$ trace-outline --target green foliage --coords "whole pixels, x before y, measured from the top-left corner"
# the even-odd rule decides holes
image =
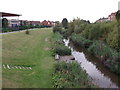
[[[29,25],[25,25],[23,26],[19,26],[19,30],[31,29],[36,28],[42,28],[42,26],[37,26]]]
[[[11,32],[12,30],[8,28],[2,28],[2,32]]]
[[[100,58],[103,62],[103,63],[107,63],[109,65],[104,64],[109,68],[110,68],[110,70],[118,74],[120,74],[120,70],[117,68],[120,68],[120,64],[119,60],[120,58],[118,58],[118,60],[115,59],[118,57],[120,57],[119,54],[120,56],[120,53],[115,50],[112,49],[108,46],[103,43],[104,42],[99,41],[95,41],[88,49],[89,53],[90,53]]]
[[[55,49],[54,47],[54,52],[57,54],[62,56],[67,55],[71,55],[71,49],[70,49],[66,46],[62,44],[56,44]]]
[[[61,33],[63,37],[66,38],[69,36],[68,31],[68,29],[62,29],[60,33],[60,35]]]
[[[70,38],[74,44],[84,47],[88,48],[92,43],[92,41],[88,39],[83,38],[80,34],[72,34],[71,38]]]
[[[108,59],[108,58],[112,60],[113,59],[118,55],[118,52],[117,51],[112,49],[108,46],[106,45],[101,41],[95,41],[88,49],[89,53],[90,53],[96,56],[101,57],[101,56],[107,59]]]
[[[68,25],[68,35],[70,36],[74,31],[74,22],[70,22]]]
[[[115,29],[114,27],[114,30],[108,34],[107,41],[108,45],[111,47],[117,49],[115,50],[120,50],[120,46],[119,37],[120,39],[119,34],[117,26]]]
[[[105,42],[113,48],[117,50],[117,48],[118,50],[120,46],[117,45],[120,45],[118,42],[119,42],[118,39],[119,37],[120,39],[120,35],[116,33],[120,33],[118,31],[119,29],[116,21],[108,22],[104,22],[91,24],[86,21],[82,20],[81,21],[78,17],[77,19],[75,19],[69,23],[68,28],[67,32],[66,30],[67,35],[65,36],[70,36],[74,33],[77,34],[81,34],[79,35],[87,39],[92,40],[100,40]]]
[[[53,30],[54,34],[56,32],[61,32],[62,28],[61,26],[55,26],[54,28],[53,26]]]
[[[118,10],[116,14],[116,18],[119,23],[120,23],[120,10]]]
[[[58,44],[64,44],[63,40],[63,36],[61,34],[57,32],[58,33],[54,33],[53,37],[53,41],[55,45]]]
[[[111,64],[111,68],[110,66],[111,71],[116,72],[114,73],[120,74],[120,63],[116,62],[112,63]]]
[[[53,81],[53,87],[56,88],[84,88],[82,87],[87,88],[93,87],[92,84],[89,83],[87,75],[83,70],[80,65],[81,64],[76,63],[78,62],[67,63],[63,62],[59,62],[55,64],[54,69],[55,67],[55,72],[53,74],[53,79],[52,77]]]
[[[71,55],[71,49],[64,45],[63,38],[63,36],[59,33],[54,33],[53,38],[54,45],[53,48],[54,48],[53,53],[54,51],[53,55],[58,54],[62,56],[67,55]]]
[[[5,18],[3,18],[2,21],[2,27],[4,28],[8,28],[8,20]]]

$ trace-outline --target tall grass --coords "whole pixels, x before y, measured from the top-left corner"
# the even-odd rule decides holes
[[[60,62],[56,63],[54,67],[55,67],[55,72],[53,74],[53,79],[52,77],[53,81],[53,87],[58,88],[89,88],[93,87],[92,88],[94,87],[89,81],[87,74],[86,75],[85,71],[83,71],[80,65],[81,64],[79,64],[76,62],[69,63],[63,62]]]

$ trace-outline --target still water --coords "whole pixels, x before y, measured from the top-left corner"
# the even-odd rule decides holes
[[[71,41],[70,43],[68,38],[68,40],[66,39],[62,40],[65,42],[65,46],[67,46],[72,50],[72,54],[75,58],[76,61],[82,65],[80,66],[84,69],[91,79],[92,82],[96,85],[101,88],[120,88],[120,82],[119,84],[120,78],[120,76],[117,75],[112,72],[103,65],[98,58],[95,57],[90,55],[91,54],[88,54],[87,50],[84,49],[77,46],[74,46]]]

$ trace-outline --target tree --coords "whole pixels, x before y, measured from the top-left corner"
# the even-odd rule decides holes
[[[66,30],[68,27],[68,20],[65,18],[64,17],[62,21],[62,25]]]
[[[120,21],[120,10],[118,10],[116,14],[116,18],[119,23]]]
[[[4,28],[8,28],[8,20],[5,18],[3,18],[2,21],[2,27]]]

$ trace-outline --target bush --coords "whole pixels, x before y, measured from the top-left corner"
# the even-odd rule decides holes
[[[92,41],[84,38],[79,34],[73,34],[70,39],[71,39],[72,42],[77,45],[87,48],[92,44]]]
[[[56,44],[55,49],[54,47],[54,52],[57,54],[62,56],[67,55],[71,55],[71,49],[70,49],[66,46],[62,44]]]
[[[112,60],[113,59],[118,55],[118,52],[117,51],[112,49],[108,46],[106,45],[101,41],[96,41],[88,48],[88,52],[96,56],[101,57],[102,56],[106,58],[106,59],[109,58]]]
[[[26,29],[25,34],[30,34],[30,32],[31,31],[27,30]]]
[[[67,38],[69,36],[68,33],[68,29],[62,29],[60,32],[61,35],[65,38]]]
[[[9,28],[2,28],[2,32],[11,32],[13,31]]]
[[[64,44],[63,39],[63,37],[60,33],[56,32],[58,33],[54,33],[53,38],[54,40],[53,41],[55,45],[58,44]]]
[[[120,61],[119,63],[117,62],[113,62],[115,63],[111,63],[111,68],[110,66],[111,71],[116,72],[114,73],[120,74]]]
[[[54,44],[53,49],[54,47],[53,53],[54,51],[53,55],[58,54],[62,56],[67,55],[71,55],[71,49],[70,49],[66,46],[65,46],[63,41],[63,37],[60,33],[56,32],[58,33],[54,33],[53,36],[53,40]]]
[[[95,41],[88,49],[88,52],[98,57],[99,57],[100,61],[101,59],[105,66],[107,66],[109,69],[110,67],[110,70],[118,74],[120,74],[120,69],[117,68],[120,68],[120,62],[117,58],[117,61],[116,58],[120,57],[120,55],[119,57],[120,53],[113,49],[112,49],[108,46],[103,43],[104,42],[99,41]]]
[[[62,28],[61,26],[55,26],[54,28],[53,26],[53,30],[54,34],[56,32],[61,32]]]
[[[117,49],[115,50],[120,50],[120,46],[119,37],[120,39],[119,34],[117,26],[115,29],[114,27],[114,30],[108,34],[107,41],[108,45],[111,47]]]
[[[81,64],[76,63],[78,62],[67,63],[63,62],[59,62],[55,64],[54,69],[55,67],[55,72],[53,74],[53,79],[52,77],[53,81],[53,87],[56,88],[81,88],[85,87],[83,88],[88,88],[93,87],[88,80],[87,73],[86,75],[85,71],[83,71],[80,65]]]

